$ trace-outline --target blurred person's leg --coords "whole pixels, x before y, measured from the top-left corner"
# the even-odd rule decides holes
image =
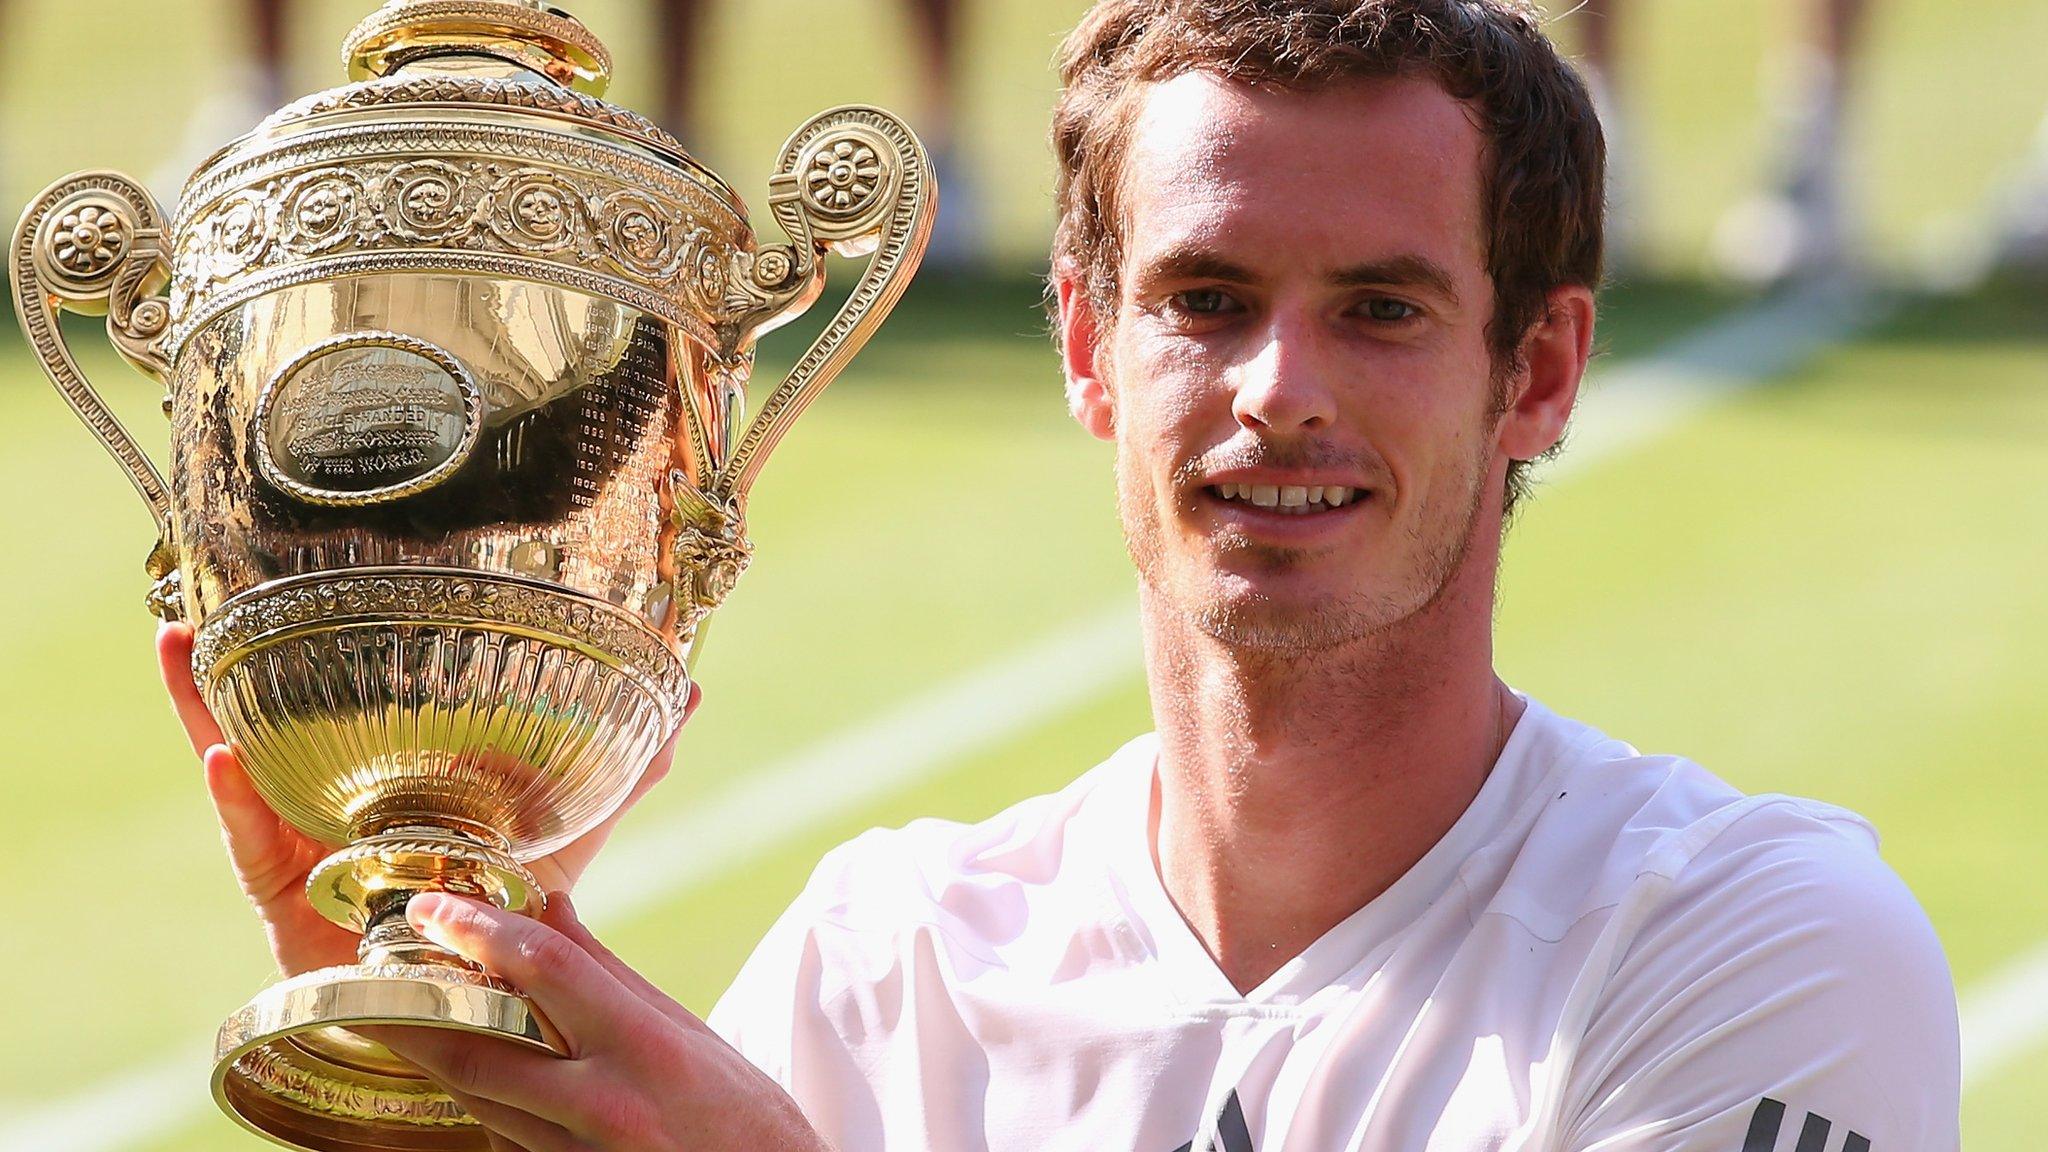
[[[288,0],[248,0],[247,8],[255,41],[255,75],[252,94],[253,102],[263,109],[273,110],[282,105],[287,97],[287,76],[288,42],[286,8]]]
[[[1998,266],[2031,278],[2048,279],[2048,115],[2045,115],[2034,137],[2031,153],[2021,164],[2013,178],[2001,189],[1997,206],[1997,248],[1995,259]]]
[[[976,181],[964,158],[957,129],[960,95],[962,0],[908,0],[918,77],[917,104],[911,119],[930,150],[940,191],[940,211],[927,261],[937,268],[960,268],[976,262],[982,255],[981,208]]]
[[[1724,270],[1741,279],[1765,283],[1851,272],[1856,262],[1858,204],[1852,189],[1846,142],[1846,126],[1857,80],[1856,69],[1869,18],[1870,0],[1811,0],[1802,6],[1803,23],[1772,104],[1775,134],[1770,186],[1765,193],[1734,208],[1715,231],[1715,257]]]
[[[660,99],[659,112],[664,126],[694,152],[704,147],[697,134],[701,128],[695,99],[697,62],[700,58],[708,6],[703,0],[656,0],[657,34],[661,52]]]
[[[211,153],[232,138],[246,132],[295,94],[289,85],[290,0],[245,0],[237,6],[249,28],[244,57],[221,72],[217,87],[207,94],[185,119],[185,128],[146,182],[168,203],[174,202],[188,174]]]
[[[1580,65],[1602,125],[1607,147],[1607,216],[1605,228],[1607,259],[1610,269],[1624,274],[1640,260],[1642,201],[1632,119],[1622,92],[1625,70],[1620,43],[1628,0],[1585,0],[1571,9],[1581,51]]]
[[[917,106],[910,118],[931,151],[941,190],[941,210],[928,260],[938,266],[967,264],[978,256],[980,228],[972,178],[966,172],[956,145],[961,0],[907,0],[913,37]],[[703,51],[709,5],[707,0],[656,0],[657,34],[661,52],[660,113],[664,125],[691,149],[701,148],[695,84],[697,65]]]

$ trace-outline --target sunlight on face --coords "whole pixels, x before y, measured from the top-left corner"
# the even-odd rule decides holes
[[[1106,369],[1115,411],[1120,514],[1144,584],[1225,641],[1280,648],[1320,648],[1381,630],[1432,602],[1456,571],[1477,530],[1498,531],[1499,486],[1506,466],[1493,437],[1494,376],[1485,333],[1493,302],[1481,222],[1480,137],[1460,104],[1429,82],[1399,79],[1348,82],[1315,92],[1258,90],[1196,72],[1153,86],[1139,115],[1124,178],[1126,258]]]

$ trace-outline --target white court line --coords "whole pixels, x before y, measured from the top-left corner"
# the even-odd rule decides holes
[[[807,835],[842,811],[899,791],[1031,730],[1137,673],[1141,663],[1134,615],[1127,603],[915,698],[899,708],[765,768],[682,814],[622,830],[579,886],[578,904],[600,926],[633,916],[711,877],[743,868]],[[1601,369],[1576,423],[1570,448],[1546,471],[1553,482],[1658,436],[1725,395],[1792,369],[1811,355],[1879,318],[1883,306],[1857,292],[1817,288],[1717,319],[1648,358]],[[120,1152],[172,1133],[206,1114],[207,1053],[192,1050],[173,1054],[11,1119],[0,1130],[0,1152]],[[2011,995],[2032,1005],[2034,1025],[1999,1032],[1987,1047],[1964,1037],[1979,1077],[2024,1052],[2048,1030],[2048,961],[2036,961],[2036,978]],[[2023,1008],[2007,1008],[2009,1020],[2029,1018]]]
[[[1972,988],[1961,1009],[1962,1081],[1965,1090],[1991,1077],[2012,1061],[2031,1052],[2048,1039],[2048,942],[2043,943]]]
[[[824,740],[763,771],[753,773],[705,804],[621,834],[604,850],[577,887],[575,903],[599,924],[621,922],[717,874],[735,870],[787,845],[859,805],[895,793],[1031,731],[1127,681],[1143,668],[1137,616],[1129,603],[1122,603],[995,663],[944,684],[871,721]]]

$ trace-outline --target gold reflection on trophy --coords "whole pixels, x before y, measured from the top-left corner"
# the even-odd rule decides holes
[[[295,102],[213,156],[186,185],[173,221],[130,179],[85,172],[52,184],[25,212],[12,245],[17,314],[50,378],[133,480],[158,525],[149,606],[196,625],[193,674],[260,793],[298,830],[337,849],[310,876],[307,897],[324,916],[361,934],[360,963],[296,976],[259,994],[220,1029],[214,1093],[249,1128],[294,1147],[484,1149],[483,1130],[403,1061],[345,1028],[372,1023],[463,1028],[546,1049],[560,1040],[518,990],[419,938],[402,917],[412,892],[451,889],[531,912],[545,898],[523,863],[567,845],[613,812],[681,720],[700,628],[748,563],[744,500],[763,461],[797,417],[866,340],[906,286],[930,230],[935,197],[925,152],[899,119],[873,108],[837,108],[801,126],[782,150],[767,205],[789,243],[759,244],[735,193],[647,120],[601,100],[611,64],[602,43],[561,11],[517,0],[392,0],[356,27],[344,49],[354,83]],[[104,315],[114,347],[167,390],[171,473],[164,477],[86,383],[56,323],[61,311]],[[826,252],[873,256],[827,329],[748,419],[745,397],[756,338],[816,300]]]

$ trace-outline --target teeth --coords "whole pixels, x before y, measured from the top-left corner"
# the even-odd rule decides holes
[[[1306,512],[1320,507],[1338,508],[1361,497],[1360,490],[1342,486],[1289,486],[1238,484],[1225,484],[1216,486],[1216,491],[1225,500],[1248,502],[1263,508],[1276,508]]]

